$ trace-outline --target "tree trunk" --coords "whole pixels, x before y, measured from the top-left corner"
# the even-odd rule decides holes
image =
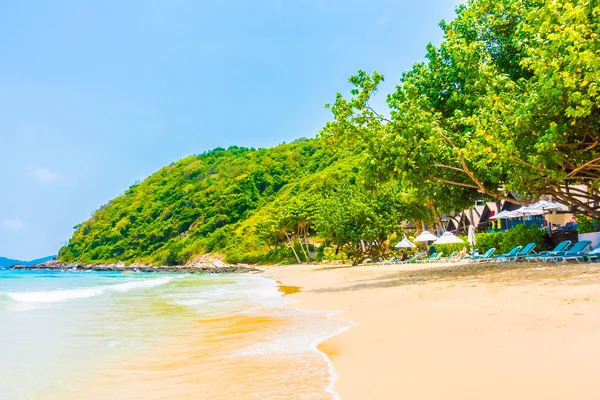
[[[311,261],[310,260],[310,259],[304,248],[300,239],[298,239],[298,241],[303,252],[307,262]],[[298,238],[302,237],[301,234],[301,227],[299,227],[298,230]]]
[[[305,229],[304,232],[304,242],[306,246],[307,253],[309,257],[309,261],[312,260],[312,259],[310,255],[310,249],[308,240],[307,229]]]
[[[286,232],[286,237],[288,240],[288,242],[293,252],[298,263],[298,264],[302,264],[302,262],[301,262],[290,238]]]

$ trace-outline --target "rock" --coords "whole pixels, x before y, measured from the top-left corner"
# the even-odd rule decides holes
[[[39,264],[30,266],[16,265],[10,268],[16,270],[52,270],[74,272],[89,271],[112,272],[151,272],[174,273],[236,273],[261,272],[261,270],[245,264],[233,265],[226,264],[218,258],[202,256],[195,259],[185,265],[171,266],[156,266],[136,263],[129,265],[125,265],[122,261],[115,264],[92,264],[86,265],[70,263],[64,263],[54,260]]]

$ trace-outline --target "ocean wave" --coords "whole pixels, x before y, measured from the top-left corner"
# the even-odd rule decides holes
[[[80,299],[98,296],[110,291],[122,293],[138,289],[147,289],[166,284],[173,280],[172,276],[152,279],[142,279],[111,285],[96,286],[92,287],[71,289],[60,289],[45,291],[11,292],[0,293],[0,296],[5,296],[15,301],[27,303],[49,303],[60,302],[75,299]]]
[[[209,314],[214,316],[226,314],[249,314],[266,315],[270,313],[274,315],[286,315],[291,313],[290,309],[283,307],[295,300],[284,298],[278,288],[277,282],[258,275],[236,275],[220,277],[211,276],[204,278],[212,284],[201,287],[203,289],[172,294],[168,296],[170,303],[176,305],[189,307],[202,314]]]

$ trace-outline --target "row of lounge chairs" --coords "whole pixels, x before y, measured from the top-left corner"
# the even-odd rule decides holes
[[[583,262],[592,262],[597,261],[600,257],[600,243],[592,249],[591,241],[585,240],[579,241],[572,244],[568,239],[558,244],[553,250],[532,255],[528,257],[528,261],[543,262],[566,262],[570,261]]]
[[[600,257],[600,244],[593,248],[591,246],[591,241],[585,240],[573,243],[569,240],[565,240],[557,245],[553,250],[536,253],[535,251],[536,243],[528,243],[525,247],[519,246],[514,247],[511,251],[505,254],[498,255],[494,255],[495,248],[491,248],[483,255],[468,256],[463,259],[478,262],[516,262],[520,261],[541,262],[566,262],[570,261],[585,262],[590,262],[597,261]],[[599,253],[594,252],[599,250]]]
[[[477,262],[516,262],[520,261],[539,262],[566,262],[570,261],[583,262],[597,262],[600,258],[600,244],[593,248],[590,241],[584,240],[573,243],[569,240],[565,240],[557,245],[553,250],[536,253],[535,251],[536,243],[532,242],[524,246],[516,246],[505,254],[494,255],[496,248],[491,248],[481,255],[477,254],[477,250],[474,251],[474,255],[469,255],[462,257],[460,253],[455,251],[448,256],[443,257],[443,252],[433,254],[425,258],[419,258],[419,255],[415,255],[408,259],[401,261],[395,257],[378,264],[395,263],[413,263],[456,262],[460,261]]]

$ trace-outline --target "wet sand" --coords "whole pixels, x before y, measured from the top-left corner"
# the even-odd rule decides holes
[[[600,369],[600,264],[541,264],[509,264],[361,266],[357,267],[289,266],[268,268],[265,274],[284,285],[301,287],[300,291],[284,289],[297,302],[294,307],[317,310],[340,310],[339,318],[348,319],[358,323],[354,327],[322,343],[319,348],[328,354],[338,375],[335,389],[342,400],[369,399],[586,399],[598,397],[597,373]]]

